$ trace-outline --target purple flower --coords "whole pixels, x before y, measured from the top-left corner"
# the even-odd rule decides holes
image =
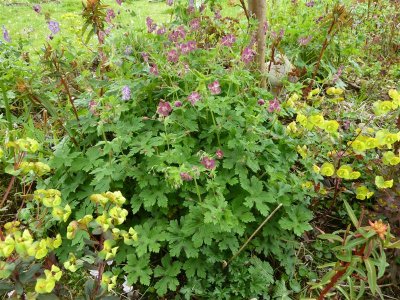
[[[215,168],[215,160],[211,158],[207,157],[203,157],[201,160],[201,164],[207,169],[211,170]]]
[[[312,7],[316,4],[315,3],[314,1],[308,1],[310,2],[306,2],[305,5],[308,7]]]
[[[195,103],[201,100],[201,95],[197,92],[192,92],[188,97],[189,102],[193,105],[197,104]]]
[[[212,83],[208,84],[208,89],[209,89],[211,94],[213,95],[217,95],[221,93],[221,90],[219,82],[217,80]]]
[[[168,37],[171,42],[176,42],[180,39],[184,40],[186,36],[186,32],[183,26],[180,26],[174,30],[170,33]]]
[[[262,99],[260,99],[256,102],[261,106],[265,104],[265,101]]]
[[[180,101],[175,101],[174,104],[175,107],[181,107],[182,106],[182,102]]]
[[[146,24],[148,31],[148,33],[151,33],[155,31],[157,26],[154,22],[150,17],[147,17],[146,20]]]
[[[224,156],[224,154],[222,150],[221,149],[217,149],[216,152],[216,156],[218,159],[222,159]]]
[[[122,89],[122,101],[123,99],[125,101],[130,100],[131,96],[131,91],[129,87],[130,86],[124,86]]]
[[[166,29],[163,25],[163,27],[158,28],[156,32],[157,35],[164,35],[166,33]]]
[[[216,19],[221,19],[222,17],[220,11],[221,10],[215,10],[214,17]]]
[[[190,14],[194,13],[195,11],[195,7],[193,5],[189,5],[187,9],[187,13]]]
[[[176,63],[177,62],[178,62],[179,57],[179,53],[175,50],[173,49],[168,52],[167,57],[168,61]]]
[[[52,20],[48,22],[48,27],[52,33],[53,34],[57,34],[60,30],[59,23],[55,21]]]
[[[281,108],[280,109],[280,104],[277,98],[273,99],[275,100],[269,102],[269,106],[268,110],[270,113],[275,112],[279,112]]]
[[[111,23],[113,21],[111,20],[115,18],[115,13],[113,9],[107,9],[106,14],[106,15],[105,19],[107,23]]]
[[[188,41],[187,44],[188,47],[190,52],[196,50],[197,46],[197,45],[196,41],[195,41],[191,40],[193,41]]]
[[[133,48],[131,46],[127,46],[124,51],[124,54],[127,55],[131,55],[133,51]]]
[[[147,62],[148,62],[149,56],[149,54],[145,52],[142,52],[141,55],[144,61]]]
[[[184,43],[183,43],[179,45],[179,48],[182,54],[186,54],[190,52],[190,50],[188,46],[188,44]]]
[[[242,54],[241,59],[245,64],[249,64],[254,58],[255,54],[256,54],[254,50],[248,47],[247,47],[243,50]]]
[[[189,22],[189,24],[190,28],[193,30],[197,30],[200,26],[200,20],[197,18],[193,19]]]
[[[180,175],[181,179],[184,181],[191,181],[193,179],[191,175],[189,173],[185,172],[181,172]]]
[[[312,37],[311,35],[307,36],[301,37],[298,39],[298,44],[301,46],[305,46],[311,41]]]
[[[104,31],[100,30],[98,33],[98,39],[100,44],[103,44],[106,36],[106,33]]]
[[[172,108],[169,102],[165,102],[164,100],[160,100],[157,110],[157,113],[161,116],[167,117],[171,112],[172,110]]]
[[[41,6],[38,4],[37,4],[33,6],[33,10],[37,13],[39,14],[41,11]]]
[[[2,26],[3,32],[3,38],[6,42],[10,43],[11,41],[11,39],[8,31],[5,27],[4,25]]]
[[[150,73],[154,75],[154,76],[158,76],[159,75],[158,66],[156,64],[152,64],[150,68]]]
[[[116,3],[119,5],[121,5],[123,1],[124,0],[116,0]]]
[[[335,83],[339,80],[341,75],[342,75],[343,70],[343,66],[340,66],[337,71],[337,73],[333,76],[332,81],[334,83]]]
[[[174,1],[172,0],[166,0],[166,3],[168,6],[172,6]]]
[[[229,34],[225,36],[224,36],[221,41],[221,45],[225,46],[230,47],[235,43],[236,39],[236,38],[233,34]]]
[[[94,115],[98,115],[97,110],[96,112],[97,103],[93,100],[91,100],[88,105],[89,109],[90,112]]]

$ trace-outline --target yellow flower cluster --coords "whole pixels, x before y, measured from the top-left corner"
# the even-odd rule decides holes
[[[26,174],[32,171],[37,175],[40,177],[50,172],[51,171],[50,167],[46,164],[41,162],[23,162],[19,165],[19,169],[23,172],[21,173]]]
[[[38,151],[39,149],[39,143],[35,140],[30,138],[26,138],[24,139],[19,139],[15,141],[11,141],[6,144],[6,147],[10,148],[14,148],[25,152],[34,153]]]
[[[43,189],[39,189],[34,192],[34,199],[40,203],[42,203],[45,207],[52,208],[52,215],[55,220],[60,221],[66,222],[71,214],[71,207],[67,204],[63,207],[60,206],[62,201],[61,196],[61,192],[55,189],[49,189],[45,190]]]
[[[336,170],[336,176],[343,179],[352,180],[358,179],[361,175],[361,173],[357,171],[354,171],[352,167],[348,165],[344,165],[342,166]],[[332,177],[335,173],[335,168],[333,164],[331,163],[326,162],[320,167],[316,166],[312,166],[315,172],[320,174],[323,176]]]
[[[38,278],[35,287],[35,291],[40,294],[43,294],[52,292],[55,286],[56,282],[60,280],[62,275],[62,270],[61,272],[60,268],[55,265],[52,265],[51,270],[44,270],[45,278]]]
[[[78,231],[79,230],[87,230],[90,222],[90,227],[101,229],[102,232],[111,232],[113,239],[107,239],[104,243],[103,248],[99,253],[100,257],[106,260],[113,258],[116,254],[118,247],[113,247],[118,239],[123,239],[124,243],[131,246],[137,239],[137,233],[132,227],[127,231],[115,227],[124,223],[128,214],[127,210],[120,207],[125,203],[126,199],[122,195],[120,191],[115,192],[108,192],[101,194],[94,194],[90,196],[91,200],[102,207],[103,211],[95,218],[91,215],[86,215],[82,218],[78,220],[70,222],[67,228],[67,239],[73,239]],[[70,269],[73,264],[72,263],[67,265]]]
[[[339,128],[339,123],[335,120],[325,120],[323,115],[319,114],[315,114],[308,117],[301,113],[298,113],[296,119],[296,120],[300,125],[309,130],[311,130],[315,127],[322,129],[328,133],[332,134],[337,132]],[[292,127],[294,126],[293,124]]]
[[[35,242],[29,230],[25,228],[23,231],[14,228],[16,227],[7,223],[4,226],[6,234],[4,240],[0,240],[0,257],[9,258],[15,252],[19,257],[28,259],[29,257],[33,257],[36,259],[41,259],[45,257],[49,252],[59,247],[62,243],[61,235],[59,234],[54,238],[47,237],[47,238],[36,241]]]
[[[400,108],[400,95],[398,91],[393,89],[388,91],[389,96],[392,100],[381,101],[377,101],[373,103],[373,108],[375,115],[380,116],[388,113],[393,110],[396,110],[399,106]]]

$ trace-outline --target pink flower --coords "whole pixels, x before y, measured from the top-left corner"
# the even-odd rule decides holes
[[[148,62],[149,56],[149,54],[145,52],[142,52],[141,55],[144,61],[147,62]]]
[[[174,1],[172,0],[166,0],[166,3],[168,6],[172,6]]]
[[[217,80],[213,82],[208,85],[208,89],[209,89],[211,94],[213,95],[217,95],[221,93],[221,90],[219,82]]]
[[[254,58],[255,54],[256,54],[254,50],[248,47],[247,47],[243,50],[242,54],[241,59],[245,64],[249,64]]]
[[[221,10],[215,10],[215,11],[214,15],[215,19],[221,19],[222,17],[220,11]]]
[[[301,46],[305,46],[311,41],[312,37],[311,35],[307,36],[301,37],[298,39],[298,44]]]
[[[91,100],[88,105],[89,109],[89,110],[92,114],[97,116],[98,114],[96,110],[97,104],[94,100]]]
[[[179,53],[175,50],[173,49],[168,52],[167,57],[168,61],[176,63],[177,62],[178,62],[179,57]]]
[[[117,4],[120,5],[122,4],[122,0],[116,0]]]
[[[193,105],[195,105],[200,99],[201,101],[201,95],[197,92],[192,92],[188,97],[189,102]]]
[[[201,164],[207,169],[211,170],[215,168],[215,164],[216,164],[214,159],[207,157],[203,157],[201,160]]]
[[[265,104],[265,101],[263,99],[259,99],[257,103],[261,106]]]
[[[106,15],[105,19],[107,23],[111,23],[113,21],[111,20],[115,18],[115,14],[114,10],[110,9],[107,9],[106,14]]]
[[[181,179],[184,181],[191,181],[193,179],[191,175],[189,173],[185,172],[181,172],[180,175]]]
[[[190,25],[191,30],[197,30],[200,26],[200,20],[198,18],[194,18],[196,19],[192,19],[189,23],[189,27]]]
[[[156,32],[157,35],[164,35],[166,33],[166,29],[163,25],[163,27],[158,28]]]
[[[190,52],[190,50],[188,46],[188,44],[184,43],[183,43],[179,45],[180,50],[182,54],[186,54]]]
[[[216,156],[218,159],[222,159],[224,156],[224,154],[222,150],[221,149],[217,149],[216,152]]]
[[[275,100],[269,102],[269,106],[268,110],[270,113],[275,112],[279,112],[281,110],[280,105],[280,104],[277,98],[273,99]]]
[[[150,68],[150,73],[154,75],[154,76],[158,76],[159,75],[158,66],[156,64],[152,64]]]
[[[181,107],[182,106],[182,102],[180,101],[175,101],[174,104],[175,107]]]
[[[230,34],[229,34],[225,36],[224,36],[221,41],[221,45],[225,46],[230,47],[235,43],[236,39],[234,35]]]
[[[170,114],[172,110],[171,104],[168,102],[163,101],[165,100],[160,100],[157,110],[157,113],[161,116],[167,117]]]
[[[190,40],[192,41],[188,41],[187,44],[188,47],[190,52],[196,50],[197,46],[197,45],[196,41]]]

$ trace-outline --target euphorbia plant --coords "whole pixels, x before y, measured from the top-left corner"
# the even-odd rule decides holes
[[[336,231],[330,234],[320,234],[319,238],[327,240],[337,245],[332,248],[338,261],[322,265],[322,268],[331,268],[322,279],[317,284],[313,284],[313,289],[320,288],[323,290],[318,295],[318,300],[324,299],[332,289],[336,288],[339,291],[348,299],[359,299],[364,295],[366,282],[370,291],[374,296],[377,294],[384,300],[378,281],[384,274],[387,266],[385,251],[392,249],[400,249],[400,240],[396,240],[394,236],[390,233],[390,227],[381,220],[375,221],[368,220],[369,225],[362,226],[363,220],[363,215],[357,218],[351,206],[344,199],[344,204],[349,217],[354,227],[353,231],[350,226],[345,230]],[[347,281],[348,285],[344,286],[340,284],[344,281]]]

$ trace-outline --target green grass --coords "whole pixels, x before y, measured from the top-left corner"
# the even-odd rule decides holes
[[[57,20],[60,24],[61,30],[60,35],[68,35],[81,29],[82,24],[80,15],[82,10],[82,4],[80,0],[65,0],[53,1],[49,0],[45,1],[23,0],[0,0],[0,26],[4,25],[8,30],[13,41],[18,41],[21,37],[29,39],[31,50],[35,50],[42,46],[46,41],[50,33],[46,22],[45,15],[48,14],[52,20]],[[117,15],[114,24],[130,25],[136,28],[145,26],[145,20],[148,15],[158,22],[168,21],[168,11],[169,7],[163,2],[150,2],[147,0],[127,0],[121,7],[113,0],[105,0],[104,4],[108,5],[115,11]],[[39,14],[33,11],[33,4],[41,2],[42,12]],[[121,14],[117,14],[118,10]]]

